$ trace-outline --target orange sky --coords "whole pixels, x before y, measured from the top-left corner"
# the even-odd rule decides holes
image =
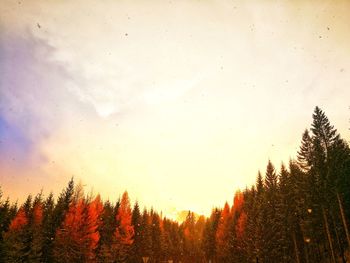
[[[92,188],[113,201],[127,188],[133,200],[137,199],[144,205],[153,206],[171,216],[176,210],[190,209],[207,215],[212,207],[232,200],[234,191],[254,182],[258,169],[264,170],[269,157],[277,166],[295,156],[303,130],[310,126],[313,108],[319,104],[345,139],[349,139],[350,97],[350,16],[350,3],[345,1],[217,1],[26,1],[4,1],[0,7],[0,76],[0,183],[5,194],[16,200],[44,188],[45,194],[51,190],[56,193],[62,189],[72,175],[86,185],[86,192]]]

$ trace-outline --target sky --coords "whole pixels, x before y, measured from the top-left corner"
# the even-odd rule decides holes
[[[72,176],[83,183],[86,191],[99,192],[104,199],[116,200],[124,190],[128,191],[132,201],[138,200],[143,205],[156,208],[171,218],[180,210],[192,210],[200,214],[209,214],[213,206],[221,206],[226,200],[232,203],[233,193],[254,183],[258,170],[264,171],[269,158],[278,169],[282,162],[288,163],[290,158],[295,158],[304,129],[310,127],[314,106],[320,106],[344,138],[350,140],[350,113],[350,1],[250,1],[66,1],[20,1],[3,0],[0,7],[0,184],[3,192],[14,201],[23,199],[29,194],[41,191],[59,193]]]

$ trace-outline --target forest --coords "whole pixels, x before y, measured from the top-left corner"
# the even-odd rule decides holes
[[[45,196],[41,193],[28,196],[23,204],[13,203],[0,192],[0,262],[131,262],[172,262],[176,263],[227,262],[267,262],[271,263],[288,262],[304,263],[321,262],[350,262],[350,243],[349,230],[350,208],[350,151],[348,143],[343,139],[320,108],[316,107],[312,115],[311,127],[302,133],[300,147],[296,157],[276,168],[269,160],[265,172],[258,172],[255,184],[233,194],[233,206],[226,203],[221,207],[214,208],[209,217],[197,216],[189,210],[185,221],[180,223],[165,217],[160,213],[152,209],[141,208],[138,203],[131,204],[127,192],[123,193],[116,203],[101,199],[99,195],[85,194],[81,185],[71,179],[65,189],[55,198],[53,194]]]

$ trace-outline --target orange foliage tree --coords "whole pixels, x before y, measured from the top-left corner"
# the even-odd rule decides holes
[[[31,196],[28,197],[25,204],[18,210],[15,216],[10,223],[7,233],[5,233],[4,237],[6,244],[6,250],[8,250],[6,262],[40,262],[42,258],[42,251],[44,239],[43,237],[42,226],[43,212],[41,200],[41,195],[40,193],[32,204]]]
[[[114,233],[114,239],[115,241],[112,248],[114,256],[118,262],[124,262],[126,259],[129,251],[134,239],[134,228],[132,224],[132,212],[129,198],[127,192],[125,191],[122,196],[118,210],[116,216],[117,225],[116,229]]]
[[[95,262],[96,255],[95,252],[100,237],[99,233],[100,219],[103,210],[103,206],[100,198],[98,195],[94,200],[89,203],[82,197],[71,204],[61,227],[57,230],[56,234],[54,255],[57,262]]]
[[[241,240],[243,237],[247,220],[247,214],[243,211],[242,211],[237,221],[236,228],[236,235],[238,240]]]
[[[19,230],[24,226],[28,224],[28,219],[23,207],[21,207],[18,211],[15,217],[11,222],[9,228],[10,231],[15,231]]]
[[[35,204],[33,210],[33,223],[36,225],[41,225],[43,217],[43,208],[41,203],[37,203],[39,204]]]
[[[29,222],[27,214],[23,206],[18,211],[16,215],[10,223],[8,232],[4,236],[5,245],[5,249],[7,253],[5,260],[5,262],[23,262],[20,260],[28,260],[28,254],[29,250],[28,241],[28,228]]]
[[[238,212],[239,213],[242,209],[244,201],[244,197],[243,193],[240,190],[236,191],[236,192],[234,196],[234,200],[232,209],[234,213]]]
[[[220,217],[216,234],[216,254],[219,262],[227,262],[230,256],[230,244],[231,246],[230,238],[232,231],[232,214],[230,210],[230,208],[227,202],[226,202],[224,207],[221,213],[221,217]]]
[[[85,224],[86,229],[84,238],[86,241],[88,245],[88,253],[89,258],[94,258],[94,252],[97,247],[100,238],[99,229],[100,225],[101,227],[101,217],[103,210],[103,204],[102,204],[100,196],[98,195],[92,202],[88,204],[87,211],[86,223]]]

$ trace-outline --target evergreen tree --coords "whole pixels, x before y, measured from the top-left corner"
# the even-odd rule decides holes
[[[42,229],[44,238],[43,247],[42,254],[43,252],[43,261],[46,262],[52,262],[51,259],[52,259],[51,255],[52,243],[53,239],[52,235],[53,229],[53,213],[55,206],[54,198],[53,197],[53,193],[51,192],[47,198],[45,200],[43,204],[43,216]]]
[[[276,209],[277,209],[276,219],[279,225],[280,229],[278,238],[276,241],[279,245],[280,253],[280,257],[282,262],[292,262],[292,254],[293,248],[292,239],[290,233],[294,230],[292,226],[293,224],[293,211],[292,209],[293,205],[291,201],[292,195],[290,180],[290,174],[283,163],[282,163],[279,175],[278,195],[277,205]]]
[[[265,239],[264,250],[265,259],[269,255],[271,262],[279,262],[279,248],[276,243],[281,230],[279,227],[279,224],[277,216],[277,203],[278,199],[277,188],[277,183],[278,181],[274,166],[269,159],[266,170],[265,181],[264,211],[265,215],[265,223],[263,229],[263,234]]]
[[[300,149],[298,152],[297,158],[299,166],[305,171],[308,171],[310,168],[313,162],[312,153],[313,149],[312,140],[309,134],[309,131],[306,129],[303,134],[302,137],[302,139]]]
[[[151,257],[153,262],[159,262],[162,260],[161,256],[162,256],[161,227],[161,220],[159,215],[152,209],[150,214],[151,218],[150,232],[151,238],[151,247],[152,255]]]
[[[175,260],[177,256],[177,252],[176,252],[178,244],[179,241],[177,236],[176,235],[176,230],[174,233],[174,223],[170,220],[166,218],[163,219],[162,230],[162,249],[163,251],[162,258],[166,260]],[[175,228],[178,228],[177,224],[176,226],[175,224]]]
[[[221,212],[222,211],[217,208],[213,209],[213,210],[209,219],[207,219],[203,232],[203,241],[202,245],[206,259],[208,260],[215,261],[216,257],[216,233],[219,222],[221,216]]]
[[[313,115],[313,121],[312,125],[311,130],[313,134],[314,138],[318,139],[319,142],[321,146],[322,147],[326,157],[327,159],[329,156],[329,151],[332,145],[335,141],[335,140],[339,139],[339,135],[337,134],[337,130],[330,123],[324,112],[318,107],[316,105]]]
[[[131,246],[129,262],[134,262],[136,263],[139,262],[142,257],[142,252],[141,248],[142,244],[142,228],[141,230],[142,224],[142,220],[139,206],[138,202],[136,202],[133,209],[132,214],[132,224],[134,228],[134,241]]]
[[[100,227],[100,241],[97,248],[97,261],[103,263],[110,263],[114,262],[114,258],[113,258],[111,245],[112,245],[114,238],[114,234],[113,234],[116,228],[116,224],[115,220],[116,214],[116,207],[120,207],[117,204],[115,208],[108,200],[104,204],[103,211],[101,215],[101,219],[102,223]]]
[[[152,237],[151,233],[152,223],[152,219],[149,213],[145,208],[142,215],[141,232],[141,253],[143,257],[151,257],[152,255]]]
[[[2,195],[1,186],[0,189],[0,262],[5,262],[6,254],[6,248],[4,238],[4,234],[7,232],[11,222],[17,213],[17,205],[15,204],[11,206],[10,202],[8,197],[6,200],[2,200]]]
[[[333,263],[335,260],[335,254],[332,237],[332,234],[330,230],[329,222],[330,216],[329,212],[330,202],[332,199],[332,195],[330,189],[330,180],[329,151],[332,144],[334,140],[338,137],[334,128],[329,122],[323,111],[316,106],[313,116],[313,121],[311,129],[313,134],[313,144],[314,148],[313,150],[314,162],[313,169],[315,173],[317,180],[317,187],[319,191],[319,204],[320,204],[323,217],[323,223],[326,234],[327,239],[330,253],[329,253],[328,257],[332,258]]]
[[[266,238],[264,235],[264,229],[266,222],[266,210],[264,206],[265,188],[262,176],[259,170],[257,177],[256,184],[256,200],[254,203],[254,209],[253,207],[254,213],[254,230],[253,234],[254,240],[254,254],[253,258],[257,261],[259,260],[264,262],[266,248],[265,250],[266,241],[265,243]]]
[[[171,225],[170,233],[172,244],[173,249],[172,252],[172,258],[174,261],[175,262],[179,262],[181,259],[181,255],[183,255],[183,243],[181,243],[181,237],[179,225],[177,222],[172,222]]]
[[[196,219],[194,213],[190,211],[189,210],[186,219],[181,226],[183,230],[184,242],[184,249],[185,259],[189,262],[193,262],[197,259],[199,252],[198,254],[198,249],[196,245],[197,244],[196,235],[195,231],[196,231],[195,227],[196,223]]]
[[[61,193],[58,198],[57,202],[52,211],[50,211],[53,200],[53,198],[48,199],[46,205],[49,213],[45,215],[44,222],[44,227],[46,235],[46,241],[44,245],[43,253],[44,261],[47,262],[53,262],[53,244],[55,237],[56,231],[61,225],[65,217],[65,215],[71,203],[74,191],[74,181],[72,177],[67,186]]]
[[[248,262],[252,262],[256,261],[257,253],[257,244],[260,236],[256,236],[257,230],[257,226],[256,221],[257,217],[256,200],[257,200],[255,186],[252,186],[251,189],[247,189],[244,193],[244,197],[245,201],[244,204],[243,211],[246,215],[246,219],[245,226],[241,241],[241,246],[245,255],[245,258]],[[240,231],[237,231],[238,236]],[[234,254],[236,251],[234,248]]]

